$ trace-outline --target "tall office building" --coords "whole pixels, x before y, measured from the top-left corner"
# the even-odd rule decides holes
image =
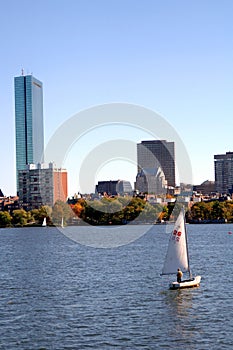
[[[233,152],[226,152],[226,154],[214,155],[215,164],[215,180],[216,192],[223,194],[233,193]]]
[[[148,190],[155,187],[152,183],[152,174],[154,174],[154,181],[159,180],[161,183],[161,176],[158,177],[158,169],[160,169],[159,174],[164,174],[165,178],[162,182],[163,184],[167,183],[167,186],[175,187],[176,183],[175,176],[175,155],[174,142],[170,142],[163,140],[151,140],[149,141],[143,141],[139,144],[137,144],[137,152],[138,174],[137,179],[141,181],[138,184],[142,182],[141,177],[143,173],[145,177],[145,182],[150,182]],[[147,175],[148,173],[150,176],[150,181]],[[135,189],[137,189],[141,191],[140,187]]]
[[[19,190],[18,175],[18,171],[26,168],[27,164],[43,162],[44,144],[43,108],[43,87],[42,83],[31,75],[24,76],[22,72],[22,76],[15,77],[14,81],[15,87],[15,124],[16,146],[16,165],[17,187],[17,191]]]

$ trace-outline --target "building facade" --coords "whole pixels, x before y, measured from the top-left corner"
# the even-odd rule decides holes
[[[142,169],[140,173],[137,174],[135,186],[136,190],[137,190],[143,193],[155,194],[160,195],[164,195],[167,193],[168,189],[167,182],[164,174],[160,167],[159,168],[149,169]]]
[[[96,193],[98,193],[104,195],[104,194],[111,195],[116,196],[114,195],[119,195],[132,194],[133,190],[131,185],[129,181],[121,180],[111,180],[109,181],[99,181],[97,185],[96,186]]]
[[[226,194],[231,193],[232,195],[233,189],[233,152],[226,152],[226,154],[214,155],[215,178],[216,193],[217,192],[221,194]]]
[[[15,100],[15,125],[16,147],[16,175],[18,180],[18,171],[21,170],[26,169],[27,164],[38,163],[43,162],[44,144],[43,106],[43,87],[42,83],[31,75],[22,75],[14,78]],[[17,192],[19,189],[19,184],[17,179]]]
[[[175,170],[175,149],[174,142],[168,142],[164,140],[151,140],[149,141],[143,141],[139,144],[137,144],[137,151],[138,177],[139,179],[139,174],[153,174],[157,176],[157,170],[159,169],[163,172],[168,187],[176,187]],[[151,177],[150,183],[150,187],[156,187],[151,184],[152,179]],[[147,188],[147,191],[143,191],[149,193],[151,189]],[[136,190],[142,191],[142,188],[136,188]],[[156,180],[156,177],[153,178]]]
[[[68,193],[67,188],[67,171],[64,169],[58,169],[54,167],[53,163],[50,163],[48,167],[44,164],[39,163],[38,165],[32,164],[28,165],[27,169],[19,170],[18,174],[19,188],[19,201],[26,209],[30,210],[39,208],[43,205],[53,206],[56,201],[60,200],[64,202],[67,200]]]
[[[53,201],[54,203],[59,200],[65,202],[67,201],[68,193],[68,177],[66,169],[58,168],[54,168],[53,171]]]

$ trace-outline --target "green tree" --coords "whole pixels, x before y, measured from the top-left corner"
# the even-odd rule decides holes
[[[72,217],[73,217],[73,213],[72,210],[68,204],[62,201],[58,200],[54,205],[52,209],[52,215],[51,213],[52,220],[55,225],[61,225],[62,220],[63,218],[63,223],[65,226]]]
[[[27,224],[28,220],[28,215],[26,211],[22,209],[16,209],[18,210],[14,210],[12,214],[13,222],[14,225],[17,226],[23,226]]]
[[[212,207],[212,219],[215,220],[223,219],[224,210],[223,209],[223,203],[221,203],[218,201],[214,201]]]
[[[48,206],[42,206],[39,208],[38,215],[38,219],[39,219],[38,221],[39,225],[42,225],[43,219],[46,218],[47,225],[51,225],[52,221],[51,223],[52,208]]]
[[[10,214],[6,211],[2,211],[4,212],[0,212],[0,227],[8,227],[12,226],[11,221],[12,223],[12,218]]]
[[[40,211],[39,209],[33,209],[32,211],[31,209],[31,214],[32,220],[35,224],[39,224],[43,218],[41,218]]]
[[[123,210],[124,214],[124,218],[126,221],[130,221],[134,220],[140,215],[144,208],[146,204],[145,200],[135,197],[131,199],[131,200]]]
[[[233,201],[226,201],[225,203],[224,201],[223,211],[223,215],[225,219],[229,222],[233,222]]]
[[[151,204],[147,202],[145,205],[145,206],[139,216],[139,220],[145,222],[149,223],[153,223],[156,222],[160,213],[160,211],[158,211],[158,207],[155,207],[151,205]],[[162,211],[162,208],[161,209]]]
[[[207,210],[206,206],[204,202],[200,202],[196,203],[191,207],[190,214],[191,219],[196,220],[202,220],[206,219],[207,215]]]

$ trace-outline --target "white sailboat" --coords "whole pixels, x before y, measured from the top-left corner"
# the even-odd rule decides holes
[[[63,216],[61,222],[61,227],[64,228],[64,223]]]
[[[42,227],[46,227],[47,226],[46,217],[44,217],[42,225]]]
[[[193,278],[190,269],[188,249],[188,245],[186,228],[185,221],[185,214],[184,209],[182,209],[175,223],[174,228],[171,234],[169,241],[167,253],[162,271],[162,275],[175,274],[177,273],[178,267],[183,273],[188,272],[189,274],[189,278],[180,282],[175,281],[170,283],[170,289],[177,289],[195,287],[200,286],[201,276],[197,276]]]

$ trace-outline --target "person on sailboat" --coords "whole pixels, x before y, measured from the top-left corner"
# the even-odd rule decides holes
[[[177,273],[177,282],[180,283],[181,283],[182,278],[183,274],[181,270],[179,269],[181,268],[178,268]]]

